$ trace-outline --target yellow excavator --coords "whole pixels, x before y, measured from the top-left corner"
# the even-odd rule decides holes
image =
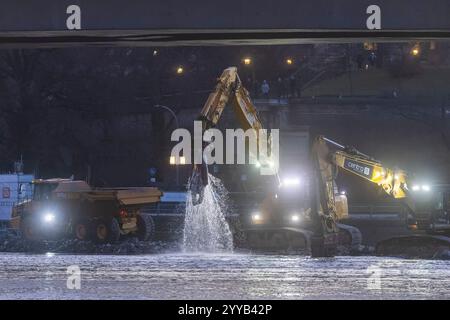
[[[251,101],[249,93],[243,85],[238,75],[236,67],[229,67],[223,71],[214,90],[209,96],[201,112],[198,120],[202,121],[202,134],[207,130],[216,126],[226,106],[231,104],[239,122],[243,130],[253,129],[251,132],[255,134],[257,143],[259,146],[259,132],[263,127],[256,109]],[[190,180],[189,187],[192,196],[193,204],[195,205],[201,202],[203,198],[203,189],[208,184],[207,169],[206,161],[199,165],[194,165],[193,172]],[[264,166],[268,166],[268,159],[261,159],[260,157],[258,164]],[[273,176],[278,177],[276,171]],[[268,149],[270,150],[270,138]],[[252,155],[254,158],[258,155]],[[205,145],[203,145],[202,150],[204,149]]]
[[[421,202],[429,204],[419,206],[408,185],[408,177],[405,171],[385,167],[382,163],[352,147],[345,146],[323,136],[317,136],[312,143],[309,169],[303,180],[296,177],[287,177],[281,179],[277,170],[272,176],[266,177],[274,187],[267,193],[251,216],[252,226],[246,230],[251,247],[266,246],[266,242],[271,243],[278,242],[289,245],[297,245],[309,248],[313,257],[334,256],[339,245],[352,249],[361,245],[361,234],[357,228],[340,223],[340,221],[348,218],[348,208],[346,195],[339,192],[335,180],[339,169],[357,176],[380,187],[388,195],[404,204],[411,219],[411,226],[432,234],[428,239],[432,238],[440,244],[450,244],[449,238],[439,234],[450,231],[450,223],[442,223],[438,229],[430,220],[432,210],[429,199]],[[251,101],[249,93],[243,86],[235,67],[230,67],[223,71],[214,90],[209,96],[199,116],[203,131],[216,126],[226,106],[230,103],[243,129],[253,129],[257,139],[259,130],[263,128],[255,107]],[[194,165],[189,187],[193,204],[196,205],[202,202],[204,188],[208,183],[208,171],[205,161],[200,165]],[[390,239],[392,243],[409,241],[411,237]],[[268,165],[268,160],[259,158],[259,165]]]
[[[260,244],[265,247],[299,244],[310,248],[312,257],[334,256],[339,245],[351,249],[357,249],[362,241],[362,236],[357,228],[339,222],[348,218],[348,207],[346,195],[338,190],[335,180],[339,169],[346,171],[377,185],[393,198],[405,200],[410,212],[415,212],[408,199],[407,174],[402,170],[396,170],[385,167],[378,161],[352,147],[344,146],[323,136],[317,136],[312,143],[309,176],[282,179],[277,192],[270,198],[265,199],[259,210],[252,216],[253,228],[249,230],[251,242],[256,246]],[[274,244],[274,239],[279,241]]]
[[[406,210],[407,216],[407,227],[412,231],[409,235],[391,237],[377,243],[376,250],[377,254],[402,254],[412,247],[421,250],[425,249],[431,252],[450,247],[449,194],[447,189],[436,186],[414,184],[411,179],[404,170],[388,168],[377,160],[359,151],[353,147],[345,146],[323,136],[318,136],[313,143],[312,149],[313,165],[316,173],[318,202],[315,212],[321,223],[315,231],[315,235],[319,235],[318,240],[311,245],[312,255],[321,256],[331,255],[335,248],[332,240],[336,233],[336,229],[343,231],[354,238],[340,239],[334,243],[340,244],[353,241],[353,245],[358,236],[353,230],[338,222],[349,215],[345,195],[337,193],[335,178],[339,169],[345,172],[353,174],[381,188],[386,194],[400,202]]]
[[[274,244],[274,239],[278,241],[281,247],[297,245],[310,247],[312,257],[333,256],[339,246],[355,250],[361,243],[361,234],[357,228],[340,223],[348,217],[348,208],[346,194],[338,190],[335,179],[339,170],[355,175],[377,186],[392,198],[397,200],[405,207],[407,215],[407,226],[412,232],[407,235],[390,237],[377,243],[376,250],[377,254],[402,254],[414,247],[420,251],[425,248],[431,253],[450,246],[450,221],[449,217],[450,201],[448,190],[434,186],[413,184],[405,171],[387,167],[377,160],[349,146],[345,146],[323,136],[316,136],[312,144],[311,155],[310,174],[302,186],[299,178],[282,179],[277,193],[265,199],[259,209],[252,216],[253,228],[247,231],[253,246],[261,245],[266,248]],[[298,189],[303,186],[303,193],[310,191],[308,196],[302,197],[302,191]]]
[[[396,199],[402,199],[407,207],[409,212],[413,213],[414,209],[407,197],[408,193],[407,178],[405,171],[385,167],[382,163],[352,147],[345,146],[323,136],[317,136],[313,142],[311,151],[313,171],[315,175],[312,179],[317,191],[316,203],[312,204],[317,220],[312,219],[315,235],[311,241],[311,252],[313,256],[333,256],[339,244],[349,245],[353,248],[361,244],[361,235],[357,229],[339,223],[339,221],[348,218],[348,208],[346,195],[338,192],[335,180],[339,169],[357,176],[377,185],[390,196]],[[329,146],[333,147],[338,150],[332,150]]]

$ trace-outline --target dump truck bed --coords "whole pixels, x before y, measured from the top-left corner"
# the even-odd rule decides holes
[[[109,188],[103,188],[93,189],[88,184],[83,181],[65,181],[59,183],[55,190],[53,192],[57,198],[76,199],[87,199],[91,201],[117,201],[122,205],[142,205],[159,202],[162,195],[162,193],[158,188],[152,187],[131,187]]]
[[[152,203],[159,202],[162,195],[162,193],[159,189],[151,187],[143,187],[141,188],[128,188],[102,189],[98,189],[88,192],[84,194],[85,198],[95,201],[96,200],[107,200],[116,199],[122,205],[143,205]]]

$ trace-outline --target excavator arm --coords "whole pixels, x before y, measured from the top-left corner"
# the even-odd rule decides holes
[[[346,171],[377,185],[389,195],[396,199],[401,199],[412,214],[415,211],[408,195],[407,180],[407,174],[402,170],[396,170],[386,167],[379,161],[359,151],[352,147],[344,146],[334,141],[323,136],[317,136],[313,144],[312,151],[313,163],[315,167],[316,177],[317,200],[316,209],[316,228],[315,232],[318,236],[319,241],[315,245],[314,250],[320,250],[312,254],[319,256],[323,256],[332,255],[338,232],[338,221],[348,216],[348,209],[346,197],[338,194],[335,179],[339,168]],[[339,150],[330,150],[330,145]]]
[[[380,254],[397,254],[402,253],[411,246],[416,250],[427,252],[432,248],[437,248],[450,245],[449,230],[450,230],[448,222],[434,223],[436,211],[436,205],[433,200],[428,197],[424,199],[413,197],[408,188],[409,179],[405,171],[390,168],[385,166],[380,162],[352,147],[344,146],[322,136],[317,136],[313,144],[312,154],[315,167],[316,199],[313,203],[314,207],[312,219],[315,227],[314,236],[311,240],[311,252],[313,256],[331,256],[340,240],[336,241],[337,235],[344,234],[350,235],[351,243],[357,243],[361,236],[360,232],[355,232],[355,228],[338,222],[348,214],[345,195],[338,194],[335,185],[335,179],[338,168],[351,173],[376,185],[392,198],[398,199],[408,212],[407,222],[410,229],[422,231],[426,230],[426,233],[397,236],[385,239],[377,243],[376,252]]]
[[[245,130],[250,129],[254,129],[253,131],[259,144],[258,135],[263,126],[258,116],[257,111],[252,102],[248,91],[244,88],[237,72],[237,67],[229,67],[223,71],[213,92],[211,92],[201,111],[199,118],[202,122],[202,133],[207,130],[217,125],[226,106],[231,104],[241,126]],[[193,172],[190,180],[189,187],[194,205],[202,202],[203,196],[203,189],[208,183],[208,172],[206,164],[204,160],[201,165],[194,165]]]
[[[376,160],[352,147],[343,146],[325,137],[320,137],[325,141],[337,147],[342,150],[333,152],[331,156],[331,161],[338,167],[344,170],[360,177],[381,187],[387,194],[396,199],[402,199],[407,197],[407,175],[405,171],[398,169],[392,169],[384,166],[380,161]]]
[[[230,103],[232,104],[241,126],[246,130],[251,128],[257,130],[262,129],[262,124],[258,117],[256,108],[254,106],[250,98],[249,92],[244,88],[237,72],[237,67],[229,67],[223,71],[213,92],[209,96],[200,114],[200,120],[202,120],[204,125],[203,129],[206,130],[217,125],[224,109]]]
[[[379,161],[363,153],[352,147],[342,145],[334,141],[323,136],[318,136],[313,147],[313,154],[316,158],[315,163],[320,174],[320,178],[325,189],[322,192],[330,205],[326,205],[330,208],[330,212],[334,211],[333,206],[334,200],[330,195],[332,192],[331,188],[334,188],[334,178],[338,168],[346,171],[377,185],[390,196],[396,199],[403,199],[405,204],[409,207],[410,211],[414,211],[412,205],[409,201],[408,187],[407,185],[408,177],[405,171],[400,169],[393,169],[385,166]],[[328,148],[330,144],[339,150],[332,151]]]

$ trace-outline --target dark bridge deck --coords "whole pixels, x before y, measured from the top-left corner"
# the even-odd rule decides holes
[[[352,41],[373,38],[381,40],[450,38],[450,2],[445,0],[376,0],[377,9],[373,9],[373,2],[365,0],[317,0],[313,2],[306,0],[268,0],[252,1],[230,0],[226,1],[194,0],[189,1],[177,0],[154,1],[142,0],[93,0],[89,1],[77,0],[42,0],[38,1],[4,0],[0,5],[0,46],[35,46],[100,45],[213,45],[246,44],[275,44],[298,43],[316,41]],[[374,25],[372,18],[374,14],[378,23]]]

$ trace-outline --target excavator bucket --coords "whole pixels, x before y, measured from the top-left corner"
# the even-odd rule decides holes
[[[198,205],[202,203],[204,195],[204,189],[208,184],[208,169],[207,165],[204,161],[203,163],[198,165],[194,165],[193,171],[191,177],[189,181],[189,189],[193,205]]]

